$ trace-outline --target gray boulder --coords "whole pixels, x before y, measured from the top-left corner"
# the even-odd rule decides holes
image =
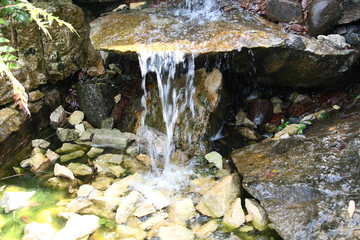
[[[358,150],[360,146],[360,140],[358,132],[360,125],[360,118],[358,114],[348,118],[343,117],[355,111],[358,107],[350,109],[324,120],[315,123],[303,137],[291,137],[287,139],[257,144],[233,151],[231,157],[243,179],[243,185],[246,190],[259,201],[266,211],[270,220],[275,226],[276,231],[285,239],[359,239],[360,233],[357,229],[360,223],[360,214],[357,210],[352,217],[349,216],[348,207],[351,200],[359,203],[360,195],[358,184],[360,180],[360,170]]]
[[[329,32],[331,28],[335,25],[339,18],[341,14],[341,7],[339,3],[335,0],[314,0],[310,5],[308,14],[307,23],[309,27],[309,34],[312,36],[316,36],[320,34],[325,34]]]
[[[301,22],[303,19],[302,7],[299,1],[287,0],[268,0],[268,2],[266,6],[265,16],[269,19],[273,21],[280,22]]]
[[[94,84],[80,84],[79,87],[78,94],[79,98],[79,102],[81,109],[84,113],[89,123],[96,127],[101,128],[102,122],[110,116],[114,103],[113,98],[115,95],[115,93],[111,87]]]

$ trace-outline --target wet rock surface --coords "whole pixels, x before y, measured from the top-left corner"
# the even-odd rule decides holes
[[[48,81],[60,81],[70,76],[85,63],[86,50],[85,37],[79,37],[74,33],[65,27],[62,27],[60,32],[59,27],[54,26],[48,30],[53,39],[49,38],[43,34],[35,22],[30,22],[26,24],[20,23],[14,24],[14,30],[5,29],[1,32],[8,34],[7,39],[14,39],[17,45],[15,46],[18,51],[20,61],[16,62],[20,69],[14,72],[19,81],[23,84],[26,90],[39,88],[42,85],[47,84]],[[36,5],[50,12],[55,16],[72,24],[80,36],[85,36],[85,27],[84,14],[81,8],[69,1],[52,2],[46,1],[38,1]],[[10,81],[2,77],[0,80],[1,85],[0,94],[0,105],[4,105],[13,101]]]
[[[240,62],[249,72],[255,66],[260,83],[301,87],[329,86],[337,82],[353,64],[358,57],[357,51],[353,49],[339,48],[327,45],[316,39],[290,33],[285,31],[279,26],[251,13],[238,11],[225,12],[215,21],[191,21],[175,14],[171,10],[155,9],[147,9],[139,11],[131,11],[120,13],[114,13],[97,19],[91,23],[91,32],[90,37],[95,49],[120,53],[127,52],[152,51],[180,51],[190,54],[196,53],[209,54],[220,52],[236,52],[240,51],[234,59]],[[317,12],[313,18],[308,19],[319,28],[329,30],[333,25],[322,26],[323,22],[317,19]],[[336,14],[324,13],[325,15],[334,19],[332,24],[335,24],[339,14],[338,7],[332,5],[331,11],[336,10]],[[248,55],[252,54],[253,66],[248,67]],[[313,28],[315,36],[325,32]],[[315,5],[314,12],[318,11]]]
[[[349,201],[359,202],[358,184],[360,180],[358,155],[359,143],[359,103],[333,115],[329,118],[316,123],[303,137],[294,136],[284,140],[264,142],[233,151],[231,157],[243,179],[243,187],[260,202],[267,212],[269,219],[273,222],[278,233],[285,239],[356,239],[360,237],[358,229],[360,221],[360,216],[357,211],[351,218],[348,213]]]

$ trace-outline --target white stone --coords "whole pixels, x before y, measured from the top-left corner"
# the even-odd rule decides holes
[[[35,191],[27,192],[15,192],[5,191],[0,201],[0,207],[4,208],[5,213],[7,213],[10,211],[16,210],[24,207],[28,206],[29,202],[28,200],[35,194]]]
[[[50,142],[47,141],[43,139],[35,139],[33,140],[32,141],[32,146],[33,148],[38,147],[44,149],[48,148],[50,146]]]
[[[50,163],[55,163],[60,157],[58,154],[53,151],[49,149],[48,148],[45,154],[45,156],[52,162]]]
[[[280,137],[285,134],[287,133],[288,134],[291,136],[297,134],[298,131],[300,127],[300,124],[290,124],[280,131],[276,133],[274,137],[276,137],[274,138]]]
[[[121,99],[121,94],[117,94],[114,98],[114,102],[117,103],[119,103]],[[114,10],[115,12],[118,8]],[[114,63],[113,65],[115,65]]]
[[[324,35],[318,35],[317,38],[319,41],[323,42],[332,47],[340,49],[343,49],[351,46],[347,43],[346,42],[345,37],[339,34],[330,34],[326,36]]]
[[[121,198],[107,197],[96,195],[98,196],[90,196],[91,201],[95,203],[95,205],[102,209],[109,209],[111,212],[116,210],[116,209],[122,201],[123,199]]]
[[[210,163],[214,163],[215,165],[218,169],[222,169],[223,168],[222,164],[223,164],[222,160],[222,156],[217,152],[215,151],[213,151],[205,155],[205,159],[207,159]]]
[[[143,217],[156,212],[156,210],[154,206],[150,203],[146,202],[143,202],[135,211],[133,214],[135,216],[139,218]]]
[[[75,180],[75,178],[73,172],[68,168],[57,163],[56,162],[54,169],[54,175],[57,177],[64,177],[69,179],[73,181]]]
[[[105,190],[104,195],[104,196],[113,197],[119,197],[123,195],[128,189],[129,186],[133,183],[137,182],[139,179],[139,175],[135,174],[131,175],[130,175],[125,178],[124,178],[119,181],[115,182],[109,187]]]
[[[31,159],[29,158],[30,159],[26,159],[20,162],[20,166],[23,168],[30,167],[31,165],[30,161],[31,163]]]
[[[211,234],[218,228],[218,224],[216,220],[217,219],[213,219],[211,220],[197,229],[195,230],[193,230],[196,236],[200,239],[205,239]],[[208,238],[211,239],[213,238]]]
[[[78,132],[79,136],[83,136],[81,135],[85,132],[85,128],[84,124],[80,124],[82,123],[78,124],[77,124],[74,126],[76,131]]]
[[[253,220],[252,222],[254,227],[259,230],[262,231],[266,229],[268,221],[267,220],[267,216],[265,211],[259,203],[254,199],[250,199],[246,198],[245,201],[245,207],[248,213],[249,214],[253,214]]]
[[[63,228],[57,232],[56,232],[55,236],[53,240],[76,240],[92,233],[97,230],[100,226],[98,222],[100,218],[94,215],[84,215],[72,214],[68,214],[69,218],[64,228]]]
[[[87,197],[85,198],[89,197],[90,193],[96,189],[91,185],[87,184],[85,184],[80,186],[78,191],[77,194],[78,197]]]
[[[77,124],[78,124],[82,122],[84,118],[84,113],[81,111],[76,110],[76,111],[73,112],[70,116],[68,120],[69,123],[74,126]]]
[[[194,239],[194,235],[192,231],[189,229],[183,226],[179,225],[174,225],[170,226],[163,226],[159,228],[158,237],[163,240],[192,240]]]
[[[246,127],[249,128],[253,129],[257,127],[256,126],[252,121],[247,118],[245,118],[243,122],[242,121],[241,125]]]
[[[59,107],[54,110],[55,111],[51,113],[50,118],[50,124],[53,128],[57,128],[60,127],[66,123],[66,113],[63,107],[60,105]]]
[[[280,139],[286,139],[290,138],[290,137],[289,133],[286,133],[282,135],[281,134]]]
[[[242,210],[241,199],[237,197],[231,205],[229,210],[225,215],[222,221],[224,226],[231,230],[232,230],[239,227],[244,223],[245,223],[245,215],[243,209]]]
[[[31,159],[30,163],[31,167],[30,171],[33,172],[37,172],[46,168],[51,165],[51,163],[49,159],[45,157],[42,153],[36,153]]]
[[[94,136],[93,135],[91,146],[98,147],[106,147],[118,149],[125,149],[127,146],[129,140],[127,136],[119,130],[117,129],[95,129]]]
[[[164,220],[164,219],[168,217],[168,214],[165,212],[161,211],[155,214],[151,217],[146,220],[140,225],[141,229],[149,229],[153,227]]]
[[[124,169],[120,166],[109,166],[109,169],[112,174],[117,177],[120,177],[125,171],[125,169]]]
[[[197,210],[206,215],[216,218],[222,217],[230,208],[231,203],[239,196],[240,192],[240,180],[237,174],[233,174],[228,176],[221,179],[207,191],[203,195],[199,203],[196,207]]]
[[[72,212],[76,213],[80,211],[82,209],[90,206],[94,204],[90,201],[86,199],[76,198],[67,204],[66,207],[65,211],[68,212]]]
[[[169,215],[175,214],[173,216],[173,217],[181,221],[186,221],[190,219],[194,216],[195,212],[195,210],[193,202],[191,198],[184,198],[177,201],[176,201],[169,206]]]
[[[31,222],[25,226],[24,233],[22,240],[52,240],[55,234],[55,230],[50,223],[43,223]]]
[[[140,202],[142,198],[142,196],[139,192],[135,191],[131,191],[121,202],[116,212],[116,223],[121,224],[121,223],[125,223],[128,218],[135,210],[137,206]]]
[[[130,9],[132,10],[141,9],[145,7],[146,6],[146,2],[133,2],[135,3],[130,3]]]
[[[120,239],[129,240],[142,240],[146,238],[146,232],[141,229],[123,225],[117,225],[116,228],[116,234],[117,232],[120,238]]]

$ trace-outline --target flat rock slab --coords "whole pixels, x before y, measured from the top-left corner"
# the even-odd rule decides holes
[[[114,13],[97,19],[91,23],[91,30],[90,37],[93,45],[96,49],[108,51],[121,52],[158,51],[180,51],[188,53],[228,52],[245,48],[257,48],[261,47],[265,48],[286,46],[286,41],[290,39],[290,34],[283,31],[279,26],[253,14],[247,12],[237,11],[222,13],[218,19],[210,21],[203,18],[192,18],[185,14],[182,15],[173,10],[157,9],[147,9],[140,11],[129,11],[122,13]],[[318,48],[316,39],[301,38],[307,42],[309,49],[320,52],[332,51],[334,49]]]
[[[351,219],[348,212],[349,201],[354,200],[358,209],[360,198],[360,162],[359,158],[360,138],[360,116],[358,112],[359,106],[343,112],[336,114],[328,119],[318,122],[310,128],[305,137],[295,136],[288,139],[257,144],[240,149],[234,150],[231,156],[238,170],[243,178],[243,186],[249,193],[259,200],[267,212],[270,220],[274,223],[279,234],[285,239],[360,239],[359,227],[360,221],[360,214],[357,209]]]

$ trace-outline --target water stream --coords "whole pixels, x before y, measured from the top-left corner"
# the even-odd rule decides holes
[[[180,113],[187,107],[189,107],[194,117],[194,104],[193,97],[195,92],[195,88],[193,84],[195,68],[194,59],[194,55],[188,56],[179,51],[180,52],[139,52],[139,62],[143,80],[142,85],[144,92],[142,99],[142,105],[145,110],[141,122],[142,126],[146,126],[145,120],[148,113],[147,101],[148,95],[146,88],[146,77],[149,72],[155,72],[158,86],[159,96],[161,101],[163,121],[165,122],[166,136],[165,150],[163,154],[165,172],[169,169],[170,157],[174,150],[173,140],[175,124]],[[150,144],[148,149],[151,159],[161,159],[155,148],[155,144]],[[176,73],[184,69],[186,72],[185,82],[174,81],[178,74]],[[152,166],[156,174],[159,175],[159,169],[153,162]],[[153,140],[151,135],[146,135],[149,144]]]

